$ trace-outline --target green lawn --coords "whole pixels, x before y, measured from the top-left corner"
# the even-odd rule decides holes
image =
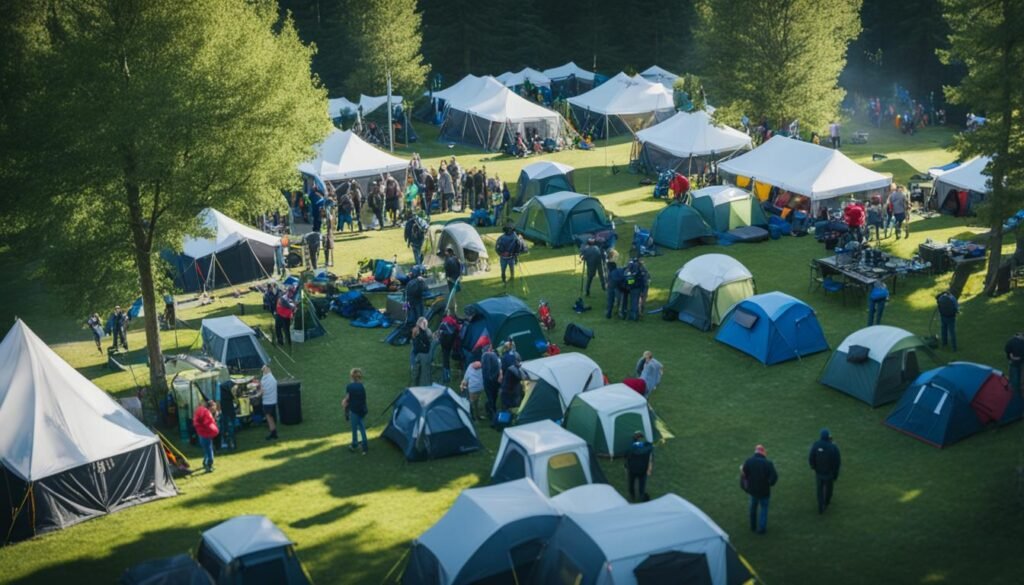
[[[535,248],[525,257],[523,277],[514,288],[532,306],[547,298],[561,327],[572,320],[594,328],[598,336],[587,351],[614,381],[626,377],[643,349],[651,349],[666,366],[664,380],[651,402],[674,437],[658,447],[651,495],[675,492],[710,514],[767,583],[1006,583],[1020,583],[1020,545],[1024,540],[1020,478],[1024,424],[985,433],[941,451],[882,426],[891,406],[875,410],[816,383],[828,353],[767,368],[688,326],[649,315],[643,323],[608,322],[601,316],[602,297],[590,299],[596,310],[578,316],[570,311],[580,278],[570,249]],[[217,472],[180,481],[181,496],[131,509],[31,541],[0,549],[0,582],[113,582],[125,567],[148,558],[168,556],[194,547],[201,530],[238,514],[265,513],[291,536],[312,576],[318,583],[380,583],[402,559],[409,543],[443,514],[462,488],[485,484],[500,436],[488,428],[479,428],[486,450],[467,456],[410,465],[379,435],[386,419],[378,414],[407,382],[408,350],[383,344],[384,330],[360,330],[333,315],[325,321],[329,336],[296,346],[290,359],[271,349],[275,362],[303,380],[304,424],[282,428],[280,442],[266,443],[262,429],[241,432],[238,452],[218,457]],[[789,238],[765,244],[670,251],[648,261],[654,280],[651,307],[665,301],[674,270],[696,255],[712,251],[734,255],[753,271],[760,291],[780,290],[809,301],[815,308],[831,345],[866,322],[864,303],[807,292],[808,261],[824,252],[811,238]],[[133,375],[108,373],[76,318],[66,318],[31,273],[0,249],[0,263],[11,284],[0,291],[0,323],[20,315],[66,358],[103,388],[114,392],[130,390]],[[634,175],[610,170],[628,165],[630,143],[621,141],[595,151],[563,153],[550,157],[575,166],[578,189],[599,196],[618,219],[620,253],[626,254],[634,223],[649,225],[660,204]],[[980,298],[977,277],[968,284],[960,326],[961,353],[939,352],[944,360],[966,359],[1003,367],[1002,344],[1024,315],[1019,293],[992,300]],[[860,162],[881,151],[889,156],[888,167],[921,169],[950,161],[948,130],[932,130],[910,137],[873,129],[871,144],[843,149]],[[768,536],[755,536],[747,528],[746,500],[736,484],[737,468],[758,443],[765,444],[781,475],[772,500]],[[818,516],[805,452],[822,426],[830,427],[846,461],[833,505],[826,516]],[[345,374],[354,365],[365,369],[370,397],[371,449],[367,458],[348,454],[346,428],[339,405]],[[936,292],[948,282],[948,275],[902,281],[884,316],[887,323],[927,334]],[[397,229],[342,237],[338,274],[350,274],[363,256],[411,258]],[[523,161],[432,142],[432,130],[419,127],[423,140],[417,147],[429,164],[454,151],[466,167],[480,164],[514,182]],[[214,305],[183,315],[195,328],[203,316],[236,313],[243,302],[247,323],[269,325],[254,294],[235,299],[224,292]],[[924,238],[943,239],[966,230],[964,221],[942,218],[914,223],[912,241],[894,248],[906,255]],[[459,306],[503,292],[493,272],[468,279]],[[166,348],[194,345],[198,334],[187,329],[162,335]],[[619,491],[625,490],[620,462],[604,462],[605,471]],[[143,345],[141,332],[129,335],[133,349]],[[185,453],[200,458],[198,448],[184,445]]]

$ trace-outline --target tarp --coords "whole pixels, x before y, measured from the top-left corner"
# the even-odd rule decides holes
[[[751,148],[751,138],[742,132],[727,126],[716,126],[706,111],[677,113],[669,119],[637,132],[637,139],[645,147],[651,146],[682,159],[691,157],[715,155],[719,157],[725,157],[738,150]]]
[[[334,130],[317,148],[317,156],[312,160],[300,164],[298,168],[300,172],[316,177],[324,181],[335,181],[366,178],[384,173],[404,171],[408,166],[408,161],[401,159],[376,148],[363,140],[351,131]]]
[[[545,70],[542,72],[552,81],[556,81],[568,78],[574,76],[578,79],[590,82],[595,82],[595,74],[580,67],[571,61],[563,65]]]
[[[533,68],[527,67],[517,72],[507,72],[497,76],[497,80],[501,82],[507,87],[513,88],[523,85],[528,80],[532,85],[540,87],[550,87],[552,80],[545,74]]]
[[[891,178],[866,168],[854,162],[838,150],[780,136],[775,136],[754,150],[719,164],[720,170],[742,177],[751,177],[761,183],[766,183],[788,191],[809,197],[815,201],[887,187],[893,182]]]
[[[290,546],[294,544],[278,527],[266,517],[261,515],[245,515],[230,519],[204,532],[202,538],[204,544],[226,564],[239,557],[266,550]]]
[[[581,95],[569,98],[567,101],[581,110],[603,115],[626,115],[649,114],[659,112],[670,112],[674,110],[674,98],[672,92],[659,84],[651,82],[639,76],[629,76],[624,73],[619,73],[604,83]]]
[[[212,208],[207,208],[200,213],[199,220],[203,228],[212,232],[214,237],[210,238],[185,237],[183,244],[183,253],[193,258],[199,258],[229,249],[246,240],[250,240],[274,247],[280,247],[280,238],[241,223]]]
[[[639,75],[649,81],[661,84],[668,88],[672,88],[679,76],[657,65],[652,65],[652,66],[643,71]]]
[[[982,173],[991,160],[990,157],[981,156],[972,159],[950,170],[943,172],[939,172],[935,169],[930,169],[930,173],[935,178],[935,191],[943,197],[950,187],[985,194],[990,192],[991,177]]]

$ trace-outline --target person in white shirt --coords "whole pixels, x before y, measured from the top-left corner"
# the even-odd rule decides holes
[[[483,373],[481,361],[474,361],[467,368],[461,384],[462,389],[468,392],[471,406],[471,416],[483,420],[487,419],[479,410],[478,404],[480,395],[484,388]]]
[[[829,126],[829,130],[831,142],[834,149],[839,149],[841,141],[840,138],[840,126],[837,122],[833,121]]]
[[[653,392],[660,383],[663,372],[663,367],[661,363],[654,358],[651,351],[645,351],[637,364],[636,373],[645,383],[645,395],[648,396]]]
[[[276,411],[278,399],[278,383],[271,370],[269,365],[264,365],[262,369],[263,375],[259,382],[259,394],[262,398],[262,403],[263,413],[267,420],[269,432],[266,438],[267,440],[278,439],[276,424]]]

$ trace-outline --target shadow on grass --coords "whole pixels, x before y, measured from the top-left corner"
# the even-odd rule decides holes
[[[292,522],[290,525],[293,528],[303,529],[318,525],[330,524],[341,519],[346,517],[364,507],[362,504],[345,503],[327,511]]]

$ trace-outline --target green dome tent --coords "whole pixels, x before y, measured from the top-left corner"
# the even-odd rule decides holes
[[[518,207],[534,197],[564,191],[575,191],[573,175],[574,168],[568,165],[551,161],[539,161],[524,167],[519,175],[517,194],[512,203],[513,206]]]
[[[652,227],[652,234],[656,245],[678,250],[686,248],[699,243],[704,239],[713,237],[713,232],[704,220],[700,213],[690,206],[676,203],[668,206],[658,213]]]
[[[536,316],[522,300],[510,295],[503,295],[482,300],[465,308],[467,320],[462,336],[464,353],[471,353],[482,336],[486,335],[495,346],[511,338],[516,344],[517,350],[525,361],[541,357],[542,350],[538,348],[538,342],[546,342],[545,337]]]
[[[634,433],[640,429],[649,440],[657,440],[651,414],[646,399],[624,384],[616,383],[576,395],[567,410],[564,425],[567,430],[584,439],[595,451],[598,455],[613,457],[624,455],[633,441]]]
[[[670,290],[669,301],[665,308],[676,312],[680,321],[686,322],[703,331],[709,331],[714,325],[719,325],[726,314],[734,304],[754,294],[755,288],[753,276],[743,264],[731,257],[723,254],[704,254],[689,261],[676,273]]]
[[[554,247],[558,247],[573,243],[576,236],[612,229],[612,225],[598,199],[576,193],[565,191],[533,198],[526,205],[516,224],[516,230],[532,241],[544,242]]]
[[[920,337],[902,329],[883,325],[877,325],[861,329],[847,336],[832,355],[820,379],[820,383],[845,393],[876,407],[899,399],[910,382],[920,375],[919,352],[922,352],[934,362],[936,358]]]
[[[758,201],[750,192],[732,186],[711,186],[691,192],[693,208],[698,211],[714,232],[727,232],[733,229],[748,226],[766,226],[768,222]]]

